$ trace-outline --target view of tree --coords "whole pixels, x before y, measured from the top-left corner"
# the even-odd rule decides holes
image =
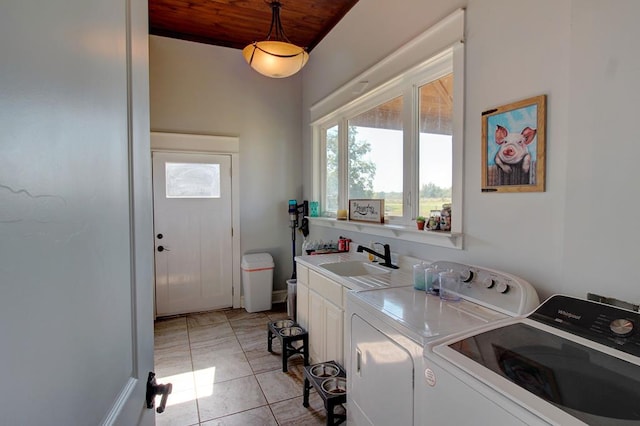
[[[376,167],[374,163],[364,159],[371,150],[370,144],[365,140],[357,140],[357,128],[350,125],[348,134],[349,188],[349,198],[373,198],[373,183],[376,171]],[[335,211],[338,207],[337,197],[338,193],[338,127],[336,126],[327,131],[326,144],[326,166],[327,176],[326,180],[327,202],[326,210]]]
[[[357,140],[357,127],[349,126],[348,137],[348,144],[349,150],[348,154],[349,164],[349,198],[373,198],[373,183],[376,172],[376,166],[373,162],[364,160],[365,156],[371,151],[371,146],[369,142],[365,140]]]
[[[366,140],[358,140],[358,127],[350,126],[348,133],[348,163],[349,198],[376,198],[385,199],[385,209],[387,214],[401,216],[402,210],[403,196],[402,192],[374,192],[374,181],[376,173],[376,163],[365,159],[372,150],[371,144]],[[338,173],[338,125],[326,131],[326,205],[323,210],[335,212],[338,208],[338,192],[339,188]],[[444,202],[451,202],[452,188],[443,188],[431,182],[420,187],[420,214],[427,214],[434,209],[440,209]]]
[[[451,198],[452,188],[444,188],[437,186],[433,183],[430,183],[423,185],[420,191],[421,198]]]
[[[338,127],[336,126],[328,130],[326,136],[326,205],[324,208],[325,211],[336,211],[338,208],[338,194],[339,190],[338,171]]]

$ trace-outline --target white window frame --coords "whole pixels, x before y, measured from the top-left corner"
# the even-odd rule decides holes
[[[312,172],[313,176],[312,198],[320,200],[324,199],[323,186],[326,180],[323,174],[327,167],[319,161],[324,155],[321,150],[327,129],[339,124],[339,178],[340,186],[338,203],[341,209],[348,205],[348,183],[346,175],[347,159],[346,153],[348,119],[401,95],[403,96],[404,140],[403,188],[405,199],[402,218],[390,221],[383,225],[358,222],[340,221],[330,217],[311,218],[312,224],[346,230],[350,230],[416,242],[420,242],[444,247],[461,249],[463,241],[462,224],[463,175],[464,51],[463,37],[464,27],[464,10],[458,10],[394,53],[311,108],[313,144]],[[451,72],[454,74],[453,114],[452,215],[452,232],[417,231],[413,220],[418,213],[419,195],[419,174],[417,150],[419,146],[418,111],[418,88]],[[422,62],[398,71],[396,64],[409,61],[419,52],[427,57]],[[354,88],[367,86],[371,80],[378,83],[375,88],[354,99],[352,95]]]

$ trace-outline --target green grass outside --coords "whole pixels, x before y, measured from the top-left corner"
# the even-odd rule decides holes
[[[427,217],[429,216],[431,210],[436,210],[440,211],[442,209],[442,205],[446,203],[451,203],[451,198],[430,198],[428,199],[421,199],[420,202],[420,210],[419,208],[420,215]],[[400,216],[402,211],[402,199],[397,199],[385,200],[385,214],[391,216]]]

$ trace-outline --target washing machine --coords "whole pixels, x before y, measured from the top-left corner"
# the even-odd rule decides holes
[[[346,351],[348,422],[357,425],[420,425],[428,423],[424,402],[426,387],[424,373],[424,348],[430,342],[456,335],[531,312],[538,306],[539,300],[536,291],[527,281],[508,273],[476,266],[438,260],[431,265],[443,271],[451,270],[460,274],[463,282],[459,292],[460,301],[445,301],[434,295],[408,286],[350,292],[347,296],[345,331],[345,347]]]
[[[424,369],[431,382],[425,389],[423,403],[430,414],[429,421],[439,425],[493,425],[498,424],[521,425],[566,425],[623,426],[640,425],[640,315],[636,312],[596,302],[555,294],[531,314],[523,318],[514,318],[499,324],[491,324],[460,336],[426,344],[424,352]],[[457,408],[448,414],[439,409],[445,404]],[[473,412],[473,416],[463,414]]]

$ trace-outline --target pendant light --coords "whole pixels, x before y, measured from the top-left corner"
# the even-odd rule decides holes
[[[243,55],[248,64],[256,71],[268,77],[277,78],[289,77],[302,69],[308,60],[309,56],[307,52],[302,48],[295,45],[290,42],[284,32],[280,18],[280,13],[281,3],[278,1],[272,1],[270,5],[272,9],[272,19],[270,29],[265,41],[254,42],[250,44],[243,49]]]

